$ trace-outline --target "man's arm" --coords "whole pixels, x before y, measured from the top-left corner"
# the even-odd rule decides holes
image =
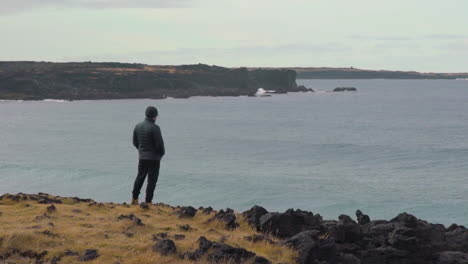
[[[164,156],[165,152],[164,142],[162,136],[161,130],[160,130],[159,126],[156,126],[153,133],[155,145],[156,150],[158,150],[161,155],[161,157]]]
[[[134,147],[138,149],[139,145],[138,139],[136,131],[136,126],[133,132],[133,145],[136,146]]]

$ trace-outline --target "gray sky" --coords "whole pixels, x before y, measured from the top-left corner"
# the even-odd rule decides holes
[[[286,1],[272,0],[0,0],[0,60],[91,61],[105,61],[138,62],[152,64],[177,64],[202,63],[230,66],[321,66],[377,69],[458,72],[468,72],[468,0],[290,0]]]

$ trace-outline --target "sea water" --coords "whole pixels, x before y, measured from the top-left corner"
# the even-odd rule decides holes
[[[58,101],[0,101],[0,193],[30,193],[45,192],[57,195],[87,197],[102,201],[129,202],[137,167],[137,153],[132,144],[132,132],[135,124],[143,119],[144,110],[149,104],[158,107],[160,114],[157,122],[161,127],[166,145],[166,155],[163,159],[154,201],[177,205],[212,206],[219,209],[229,207],[241,212],[258,203],[270,211],[282,211],[288,208],[299,208],[318,213],[328,219],[336,219],[339,214],[353,214],[359,208],[373,219],[388,219],[404,211],[426,220],[447,225],[453,223],[468,225],[468,81],[460,80],[299,80],[298,82],[314,89],[316,93],[293,93],[268,97],[195,97],[188,99],[138,100]],[[339,86],[355,86],[359,92],[328,92]]]

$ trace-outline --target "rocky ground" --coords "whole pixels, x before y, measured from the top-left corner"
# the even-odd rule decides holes
[[[404,212],[389,220],[373,220],[358,210],[355,219],[341,214],[337,220],[323,220],[320,215],[305,211],[290,209],[283,213],[269,212],[258,205],[240,214],[229,209],[216,211],[210,208],[177,207],[161,204],[150,206],[130,206],[125,204],[99,203],[86,199],[57,197],[44,194],[32,195],[21,194],[13,195],[6,194],[0,197],[0,263],[71,263],[88,261],[92,263],[262,263],[361,264],[455,264],[468,263],[468,231],[465,227],[454,224],[448,227],[438,224],[432,224]]]

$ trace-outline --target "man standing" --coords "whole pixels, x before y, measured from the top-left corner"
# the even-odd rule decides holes
[[[145,120],[136,125],[133,134],[133,145],[138,149],[139,155],[138,173],[134,183],[132,204],[137,205],[138,203],[138,197],[146,176],[148,175],[148,177],[145,202],[148,204],[152,203],[154,192],[158,178],[160,166],[160,161],[165,153],[165,149],[161,131],[158,125],[155,124],[158,114],[158,110],[152,106],[148,106],[145,112],[146,117]]]

